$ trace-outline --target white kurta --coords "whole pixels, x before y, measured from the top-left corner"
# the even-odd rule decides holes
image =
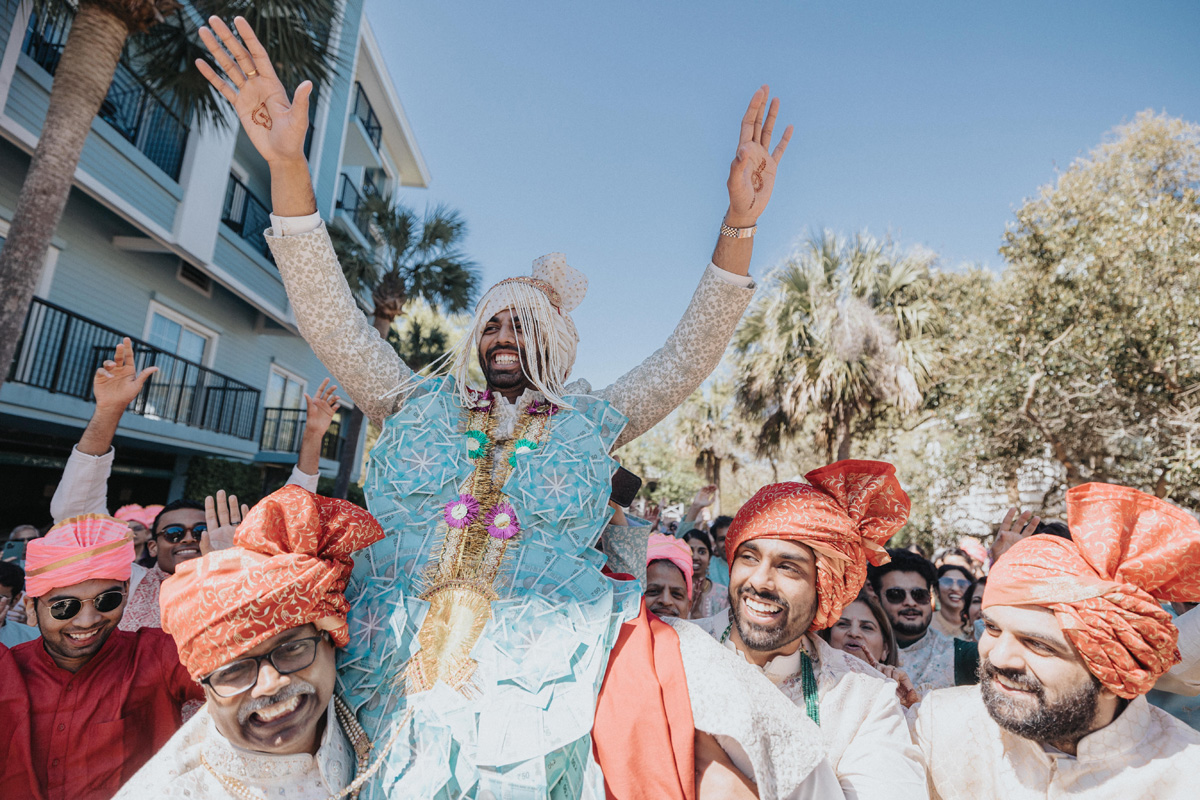
[[[1092,800],[1191,800],[1200,795],[1200,733],[1139,697],[1129,703],[1124,712],[1109,725],[1081,739],[1075,756],[1070,756],[1005,731],[994,722],[983,703],[978,685],[935,691],[923,700],[917,715],[915,735],[929,768],[931,797],[942,800],[974,800],[979,797],[1024,800],[1077,797]]]
[[[180,729],[155,756],[121,788],[113,800],[164,800],[171,798],[194,800],[237,800],[201,761],[202,756],[215,771],[248,787],[251,793],[290,800],[323,800],[342,790],[355,776],[355,753],[337,721],[331,701],[321,743],[316,754],[273,755],[236,748],[221,735],[205,707]]]
[[[923,698],[932,690],[953,687],[955,683],[954,639],[931,626],[922,638],[908,647],[901,648],[899,654],[901,668],[905,671],[919,695]]]
[[[814,669],[817,681],[821,731],[828,761],[832,766],[845,798],[860,800],[904,800],[928,797],[924,764],[919,749],[913,744],[908,725],[896,694],[897,684],[861,660],[832,648],[819,637],[809,634],[806,638],[811,652],[816,654]],[[804,705],[799,656],[798,652],[774,659],[761,669],[783,694],[802,709]],[[726,612],[695,622],[719,640],[729,626],[729,616]],[[726,640],[726,646],[735,651],[732,642]]]
[[[1160,678],[1155,685],[1156,689],[1186,696],[1200,696],[1200,606],[1178,617],[1173,620],[1179,632],[1178,646],[1181,654],[1181,662]]]

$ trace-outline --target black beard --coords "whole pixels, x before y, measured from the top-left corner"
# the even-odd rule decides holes
[[[757,592],[747,587],[741,590],[731,604],[731,614],[742,641],[749,649],[762,652],[775,650],[797,640],[805,633],[813,618],[815,599],[801,619],[793,620],[790,614],[790,607],[786,601],[776,595]],[[742,621],[739,613],[740,601],[743,596],[758,599],[779,605],[783,610],[783,616],[779,626],[772,628],[763,628],[751,623]]]
[[[1024,671],[1001,670],[984,659],[977,668],[982,697],[989,714],[999,726],[1023,738],[1036,742],[1053,744],[1057,742],[1077,741],[1089,732],[1096,716],[1101,683],[1092,675],[1089,681],[1053,703],[1047,702],[1045,688],[1032,674]],[[1038,706],[1032,712],[994,688],[992,681],[998,675],[1033,693]]]
[[[932,616],[928,619],[922,619],[916,622],[910,622],[903,618],[899,618],[892,622],[893,631],[907,638],[921,637],[928,629],[932,621]]]
[[[530,379],[525,373],[525,363],[524,354],[515,349],[508,347],[495,346],[480,358],[486,382],[489,388],[501,390],[532,386]],[[518,372],[498,372],[491,369],[492,357],[499,352],[507,352],[518,356],[518,363],[522,366]]]

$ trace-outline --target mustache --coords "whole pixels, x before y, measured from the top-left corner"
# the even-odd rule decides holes
[[[760,592],[748,586],[743,586],[738,593],[739,599],[744,598],[756,599],[773,603],[780,606],[785,612],[791,609],[786,600],[779,596],[769,592]]]
[[[1041,698],[1044,694],[1044,687],[1041,681],[1031,674],[1024,670],[1016,670],[996,668],[990,661],[982,660],[978,669],[979,676],[981,681],[990,680],[998,676],[1002,676],[1022,690],[1033,692]]]
[[[522,356],[520,348],[502,345],[494,345],[486,352],[486,358],[490,361],[493,356],[500,352],[515,354],[520,360]]]
[[[291,683],[274,695],[255,698],[251,698],[239,708],[237,718],[240,725],[245,725],[252,714],[276,704],[289,700],[296,696],[306,694],[316,694],[316,688],[310,683],[292,675]]]

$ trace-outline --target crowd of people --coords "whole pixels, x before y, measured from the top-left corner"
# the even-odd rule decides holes
[[[289,482],[250,508],[222,492],[202,499],[137,498],[152,505],[106,508],[114,433],[154,368],[139,371],[127,340],[94,376],[95,414],[69,458],[51,505],[50,529],[17,528],[0,567],[0,726],[0,797],[51,800],[129,798],[748,798],[1186,798],[1200,759],[1200,734],[1145,699],[1151,689],[1200,695],[1200,520],[1168,502],[1126,487],[1090,483],[1068,489],[1065,524],[1010,512],[987,553],[967,540],[929,560],[922,553],[887,546],[908,520],[910,500],[887,462],[844,460],[760,489],[736,514],[698,522],[716,497],[706,486],[675,531],[659,531],[614,500],[615,451],[666,417],[715,369],[754,290],[748,271],[756,222],[766,207],[791,128],[771,147],[778,105],[762,87],[747,106],[727,183],[729,206],[687,314],[661,349],[603,390],[568,380],[579,338],[570,314],[584,298],[588,280],[556,253],[484,293],[468,333],[426,377],[413,373],[359,312],[315,207],[303,145],[311,83],[288,96],[249,24],[211,19],[200,35],[223,74],[198,61],[199,69],[229,101],[271,172],[273,214],[267,235],[301,332],[357,406],[381,427],[363,486],[371,511],[315,494],[319,443],[339,401],[329,381],[308,402],[304,447]],[[487,385],[471,386],[467,370],[476,358]]]

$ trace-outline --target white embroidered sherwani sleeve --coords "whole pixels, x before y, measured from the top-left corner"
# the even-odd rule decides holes
[[[661,348],[598,394],[628,417],[629,421],[614,445],[614,450],[633,440],[651,428],[682,403],[709,376],[719,363],[742,315],[753,297],[755,286],[742,276],[735,275],[710,264],[705,271],[688,307],[674,331]]]
[[[266,238],[280,271],[301,334],[336,380],[368,418],[378,424],[399,408],[399,399],[389,393],[412,374],[392,347],[378,333],[355,302],[344,277],[325,227],[322,222],[313,231],[297,234],[277,235],[268,231]]]

